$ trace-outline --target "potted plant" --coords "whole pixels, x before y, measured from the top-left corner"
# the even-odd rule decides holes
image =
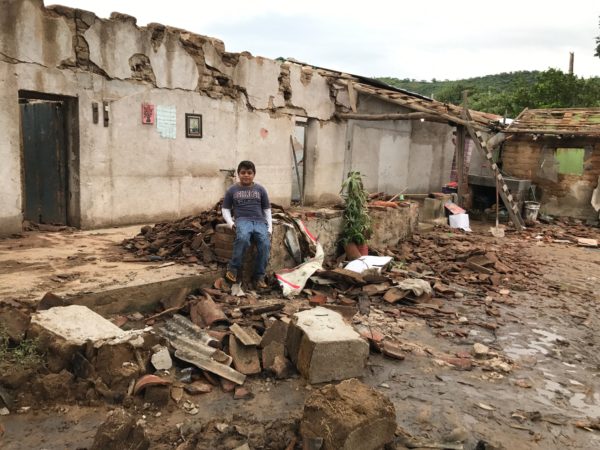
[[[368,253],[367,241],[372,232],[371,221],[367,206],[368,198],[368,192],[364,189],[360,172],[356,171],[350,171],[347,178],[343,183],[341,193],[344,200],[345,206],[343,218],[343,228],[341,241],[348,259],[355,259]]]

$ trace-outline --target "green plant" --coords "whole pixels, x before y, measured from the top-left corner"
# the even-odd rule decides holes
[[[10,346],[9,338],[5,331],[0,329],[0,363],[4,363],[17,364],[23,366],[33,366],[43,364],[43,356],[38,349],[38,344],[36,340],[24,339],[14,346]]]
[[[363,186],[361,174],[357,171],[350,171],[347,178],[343,183],[341,191],[345,204],[343,228],[341,241],[343,245],[354,243],[360,245],[366,243],[372,232],[371,221],[367,206],[368,194]]]

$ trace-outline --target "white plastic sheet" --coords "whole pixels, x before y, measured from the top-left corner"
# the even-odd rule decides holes
[[[345,267],[345,269],[350,270],[354,272],[361,273],[369,269],[377,269],[378,273],[382,271],[380,270],[392,261],[392,257],[370,256],[363,256],[348,263]]]
[[[302,264],[292,269],[284,269],[276,273],[275,275],[281,287],[285,297],[291,297],[300,293],[304,287],[307,281],[317,270],[322,269],[322,265],[324,258],[324,252],[322,246],[306,227],[304,223],[298,219],[293,219],[302,234],[315,248],[315,256]]]

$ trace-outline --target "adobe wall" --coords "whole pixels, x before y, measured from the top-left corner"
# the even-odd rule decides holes
[[[523,137],[508,141],[504,145],[502,156],[502,169],[507,175],[530,180],[537,186],[540,194],[541,212],[556,216],[566,216],[584,219],[597,219],[598,215],[591,205],[592,192],[597,185],[600,174],[600,141],[587,139],[560,139],[542,138],[535,140],[529,137]],[[556,159],[556,148],[584,148],[582,175],[560,173],[559,163]]]
[[[354,155],[347,154],[348,122],[334,119],[335,110],[348,111],[348,94],[329,72],[293,63],[228,52],[220,40],[157,24],[137,27],[135,18],[114,12],[110,19],[101,19],[89,12],[58,6],[45,8],[41,0],[0,0],[0,103],[0,129],[4,131],[0,146],[0,175],[4,187],[0,193],[0,233],[20,231],[23,206],[19,90],[73,97],[78,102],[79,172],[72,189],[78,192],[82,228],[166,220],[198,212],[217,203],[229,181],[225,169],[233,169],[241,159],[252,159],[257,165],[257,181],[268,188],[273,202],[288,206],[294,181],[290,139],[297,116],[308,117],[306,164],[306,198],[309,203],[330,203],[337,200],[341,182],[349,167],[366,172],[370,189],[394,192],[407,187],[409,192],[422,189],[437,190],[446,177],[451,126],[400,121],[381,126],[361,122],[353,129]],[[155,125],[141,124],[141,107],[143,103],[176,108],[176,137],[162,137]],[[185,137],[185,113],[203,114],[203,138],[197,139]],[[360,110],[375,112],[386,109],[398,111],[400,107],[362,99]],[[109,125],[104,127],[102,111],[103,101],[109,106]],[[100,105],[99,123],[93,121],[92,104]]]

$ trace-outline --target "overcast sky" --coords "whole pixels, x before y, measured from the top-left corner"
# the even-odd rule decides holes
[[[292,2],[283,0],[237,0],[233,1],[151,0],[44,0],[46,5],[57,3],[91,11],[106,19],[113,10],[137,17],[139,27],[154,21],[223,40],[227,50],[233,52],[248,51],[254,55],[271,58],[288,57],[319,66],[370,77],[385,76],[431,80],[455,79],[520,70],[545,70],[551,67],[568,71],[569,52],[575,52],[575,73],[581,77],[600,76],[600,58],[594,57],[595,37],[599,35],[600,0],[507,0],[494,2],[479,0],[363,1],[350,1],[305,0]]]

